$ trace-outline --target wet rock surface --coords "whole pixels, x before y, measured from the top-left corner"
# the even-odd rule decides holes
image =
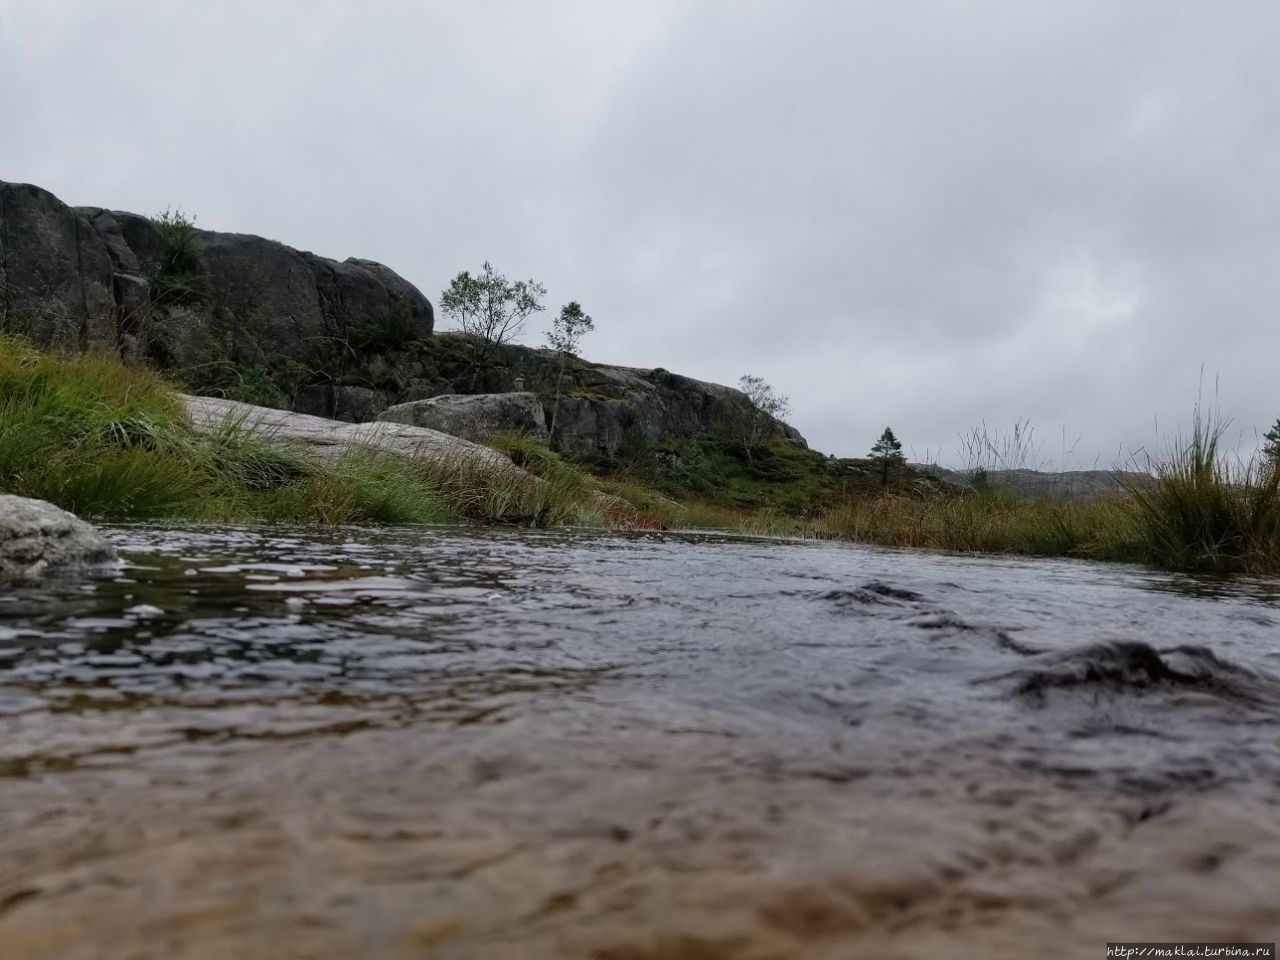
[[[128,957],[276,957],[281,944],[306,957],[752,958],[1101,956],[1106,940],[1274,940],[1280,927],[1274,880],[1280,871],[1279,589],[1270,583],[1215,583],[1077,563],[988,560],[717,537],[451,531],[171,530],[139,526],[109,531],[131,565],[117,579],[82,588],[47,584],[4,596],[0,616],[0,956],[24,959],[99,957],[104,943]]]
[[[0,494],[0,585],[33,581],[52,576],[65,576],[110,564],[116,557],[116,550],[96,529],[72,514],[44,501],[4,494]]]

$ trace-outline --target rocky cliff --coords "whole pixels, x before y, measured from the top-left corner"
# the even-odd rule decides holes
[[[474,341],[460,334],[443,333],[414,345],[399,361],[398,373],[403,376],[395,391],[401,403],[445,395],[482,393],[490,396],[525,390],[539,396],[554,449],[579,457],[610,458],[630,446],[643,447],[667,438],[742,437],[757,425],[764,435],[778,436],[804,448],[804,438],[791,426],[761,414],[740,390],[677,375],[664,369],[641,369],[599,364],[545,350],[512,345],[482,351]],[[386,413],[391,418],[423,423],[422,414],[408,413],[402,409]]]
[[[0,329],[23,333],[42,346],[111,352],[162,368],[194,392],[356,422],[375,420],[389,407],[449,394],[534,393],[541,404],[552,444],[562,451],[585,456],[612,457],[629,444],[742,433],[746,425],[763,424],[764,432],[805,445],[795,429],[761,415],[740,391],[670,373],[601,365],[517,345],[485,350],[461,335],[433,335],[433,307],[414,286],[380,263],[353,258],[339,262],[256,236],[200,230],[180,216],[154,218],[90,207],[72,208],[38,186],[0,182]]]
[[[352,258],[339,262],[255,236],[198,230],[180,217],[154,219],[120,211],[69,207],[49,192],[33,185],[0,182],[0,326],[31,336],[39,345],[118,352],[127,359],[151,361],[197,387],[228,393],[250,393],[280,403],[310,382],[325,382],[362,366],[360,353],[432,335],[433,307],[417,289],[380,263]]]

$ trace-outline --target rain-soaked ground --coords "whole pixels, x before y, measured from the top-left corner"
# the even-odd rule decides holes
[[[598,960],[1103,957],[1107,940],[1276,940],[1280,923],[1280,588],[1262,583],[1207,583],[1115,566],[953,557],[830,545],[691,536],[413,530],[171,529],[131,526],[110,531],[130,563],[120,577],[0,595],[0,954],[6,960],[105,958],[594,958]]]

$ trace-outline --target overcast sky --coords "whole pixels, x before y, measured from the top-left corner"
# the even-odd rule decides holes
[[[997,434],[1025,418],[1043,441],[1038,465],[1079,467],[1102,466],[1189,421],[1202,376],[1247,446],[1280,415],[1280,8],[1271,0],[1003,0],[511,2],[0,0],[0,179],[39,183],[66,201],[152,213],[178,205],[205,228],[260,233],[331,257],[368,256],[394,267],[435,302],[453,274],[489,259],[506,274],[545,282],[550,315],[574,298],[597,320],[583,350],[590,359],[677,371],[728,384],[750,371],[792,397],[792,421],[821,451],[860,456],[889,423],[911,452],[957,461],[958,436],[983,420]]]

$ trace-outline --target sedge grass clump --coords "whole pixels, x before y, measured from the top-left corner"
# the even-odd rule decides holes
[[[632,480],[616,478],[595,478],[596,487],[609,498],[615,498],[625,504],[624,510],[619,512],[617,518],[619,524],[650,529],[669,529],[686,526],[689,512],[685,506],[651,488]]]
[[[1162,457],[1145,462],[1150,478],[1121,477],[1128,496],[1127,511],[1137,532],[1136,547],[1142,559],[1157,566],[1190,572],[1267,574],[1280,570],[1280,463],[1270,456],[1234,463],[1221,453],[1220,442],[1227,423],[1203,418],[1197,410],[1190,437],[1177,440]]]
[[[599,523],[600,511],[592,502],[590,479],[543,448],[539,455],[541,463],[526,459],[523,467],[507,458],[481,453],[426,460],[416,464],[416,469],[441,495],[444,501],[460,517],[472,521],[534,526]]]
[[[151,516],[171,514],[198,495],[199,473],[192,469],[195,444],[180,401],[164,381],[148,371],[127,368],[113,358],[93,354],[67,358],[42,353],[22,339],[0,336],[0,490],[50,501],[75,512],[98,516]]]
[[[691,500],[684,504],[684,512],[681,518],[681,525],[689,529],[724,530],[737,530],[746,529],[753,515],[746,510],[698,500]]]
[[[459,465],[475,475],[478,490],[484,491],[495,508],[514,509],[516,516],[527,515],[530,522],[540,526],[561,524],[596,525],[606,522],[607,509],[597,497],[598,484],[593,478],[544,445],[525,435],[506,433],[490,439],[489,446],[503,454],[516,466],[533,478],[533,482],[506,467],[488,462],[468,465],[465,460]]]
[[[180,209],[167,209],[150,219],[160,239],[160,249],[154,272],[150,278],[152,302],[157,307],[197,304],[206,301],[209,295],[205,278],[201,275],[199,265],[199,233],[193,217],[189,217]]]
[[[451,522],[457,518],[440,491],[434,488],[409,464],[401,460],[362,450],[350,452],[323,468],[310,470],[262,491],[250,503],[248,512],[265,519],[311,522],[327,525],[362,523],[393,524],[435,524]]]

